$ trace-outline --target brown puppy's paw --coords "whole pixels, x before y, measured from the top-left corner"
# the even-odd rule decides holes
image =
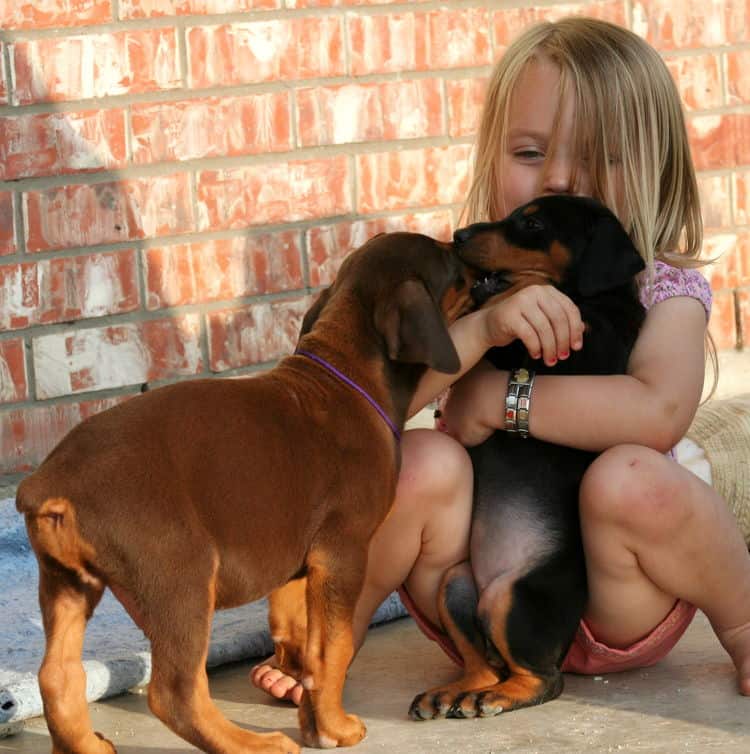
[[[287,736],[279,732],[268,734],[263,734],[263,739],[262,744],[263,748],[257,751],[270,754],[300,754],[301,750],[299,745]]]
[[[95,731],[94,734],[101,742],[102,746],[101,747],[100,754],[117,754],[117,751],[112,742],[107,739],[101,734]]]
[[[345,713],[335,726],[329,725],[322,725],[320,721],[316,722],[303,697],[303,703],[300,707],[300,724],[304,746],[327,749],[331,748],[353,746],[360,742],[366,735],[366,727],[358,716]]]

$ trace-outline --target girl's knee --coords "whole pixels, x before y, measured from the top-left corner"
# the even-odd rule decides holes
[[[584,526],[614,526],[639,537],[654,538],[668,536],[686,523],[690,516],[689,496],[684,479],[685,473],[675,461],[649,448],[633,445],[622,445],[608,449],[591,464],[582,481],[580,491],[580,508]]]
[[[402,463],[396,493],[397,502],[405,502],[421,505],[426,502],[432,505],[452,505],[457,498],[468,496],[470,502],[473,479],[473,473],[470,459],[465,449],[450,437],[440,432],[419,429],[405,433],[402,451]]]

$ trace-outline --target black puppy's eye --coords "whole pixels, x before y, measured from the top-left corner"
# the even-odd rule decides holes
[[[522,226],[524,230],[531,231],[540,231],[544,229],[544,225],[542,221],[537,217],[533,215],[528,215],[523,218],[522,222]]]

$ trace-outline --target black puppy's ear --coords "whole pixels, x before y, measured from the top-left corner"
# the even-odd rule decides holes
[[[308,333],[312,328],[330,297],[330,287],[322,290],[310,308],[304,315],[298,338],[300,338]]]
[[[592,232],[579,264],[578,275],[578,285],[580,293],[585,296],[589,296],[604,292],[625,284],[644,268],[645,264],[630,238],[616,217],[608,214],[598,218]]]
[[[455,374],[460,368],[460,361],[446,326],[441,310],[420,281],[410,280],[402,283],[384,300],[377,304],[374,315],[375,326],[386,342],[389,358],[396,361],[425,364],[439,372]]]

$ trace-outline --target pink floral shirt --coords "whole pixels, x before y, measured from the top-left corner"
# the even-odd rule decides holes
[[[639,293],[641,302],[646,309],[669,298],[683,296],[691,297],[699,300],[705,308],[707,320],[711,314],[712,296],[710,285],[703,275],[697,269],[677,268],[657,259],[654,266],[653,285],[649,285],[648,271],[643,271]]]

